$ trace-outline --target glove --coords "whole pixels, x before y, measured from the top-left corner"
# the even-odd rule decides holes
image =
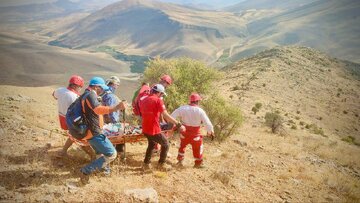
[[[214,140],[215,136],[216,135],[212,132],[208,132],[207,135],[210,136],[212,142]]]
[[[185,126],[183,126],[181,122],[178,122],[175,127],[175,130],[178,130],[176,131],[181,132],[185,131]]]

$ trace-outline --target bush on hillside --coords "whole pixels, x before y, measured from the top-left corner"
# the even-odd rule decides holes
[[[207,99],[202,102],[202,105],[207,113],[212,122],[214,126],[214,130],[217,140],[222,141],[231,135],[239,128],[243,121],[243,117],[242,114],[238,108],[230,103],[226,102],[223,98],[214,93]]]
[[[276,112],[267,112],[265,116],[265,124],[269,127],[271,128],[273,133],[277,133],[279,131],[283,124],[283,120],[281,116],[281,115]]]
[[[201,103],[213,124],[215,133],[219,140],[222,140],[234,133],[240,126],[242,120],[242,116],[239,109],[231,104],[227,103],[224,99],[218,96],[221,93],[213,86],[214,82],[222,78],[223,77],[222,73],[215,69],[209,68],[202,62],[187,58],[169,59],[165,60],[158,58],[148,62],[144,75],[143,82],[149,82],[150,84],[154,84],[158,82],[160,77],[164,74],[168,74],[173,78],[174,84],[168,87],[166,91],[168,96],[164,99],[169,113],[171,112],[180,106],[188,103],[189,96],[193,91],[198,93],[205,99]]]
[[[252,110],[256,116],[257,111],[258,113],[261,107],[262,107],[262,103],[256,103],[254,107],[253,106]]]
[[[174,84],[168,87],[165,91],[169,94],[165,99],[167,105],[167,109],[171,112],[172,111],[181,105],[188,103],[188,99],[189,95],[193,92],[197,92],[201,95],[205,95],[215,90],[212,85],[214,81],[222,78],[222,73],[214,69],[209,68],[202,62],[188,58],[184,58],[172,59],[165,60],[157,58],[152,60],[147,63],[147,67],[144,73],[144,82],[148,82],[151,84],[155,84],[159,82],[159,78],[164,74],[167,74],[171,76],[174,82]]]

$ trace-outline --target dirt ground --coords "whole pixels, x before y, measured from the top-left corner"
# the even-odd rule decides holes
[[[360,172],[359,147],[342,141],[335,137],[324,137],[301,130],[290,131],[284,136],[273,134],[263,124],[263,119],[244,110],[246,120],[240,131],[222,143],[212,142],[206,138],[204,157],[206,169],[193,169],[193,160],[190,146],[186,150],[185,168],[175,168],[179,136],[172,137],[168,160],[174,167],[171,171],[163,172],[154,169],[148,173],[144,173],[141,168],[147,144],[143,143],[127,144],[127,158],[126,163],[116,160],[111,164],[112,174],[108,177],[99,172],[91,176],[89,185],[81,186],[76,171],[91,160],[75,144],[71,147],[68,158],[56,158],[56,154],[67,140],[58,126],[56,101],[50,97],[54,87],[26,87],[0,86],[0,121],[0,202],[11,202],[135,202],[139,200],[125,194],[125,190],[151,188],[156,190],[160,202],[355,202],[360,200]],[[152,163],[155,168],[158,156],[154,155]]]

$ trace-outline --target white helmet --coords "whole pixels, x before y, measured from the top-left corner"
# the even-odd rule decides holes
[[[120,79],[116,76],[111,76],[110,78],[106,80],[106,85],[109,85],[111,83],[115,84],[120,85]]]
[[[152,91],[153,89],[154,91],[162,93],[166,96],[168,94],[166,94],[164,86],[160,84],[156,84],[156,85],[152,87]]]

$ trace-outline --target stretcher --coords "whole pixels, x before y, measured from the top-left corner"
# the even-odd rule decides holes
[[[114,145],[117,144],[135,143],[140,142],[148,140],[147,139],[141,131],[137,130],[138,128],[127,126],[129,128],[124,130],[119,130],[119,132],[115,132],[107,135],[106,136]],[[79,140],[75,138],[68,132],[67,131],[67,136],[76,144],[80,146],[89,146],[89,144],[87,140]],[[163,133],[168,137],[172,136],[174,132],[175,131],[171,128],[172,129],[164,128],[162,126],[163,131],[161,132]]]

